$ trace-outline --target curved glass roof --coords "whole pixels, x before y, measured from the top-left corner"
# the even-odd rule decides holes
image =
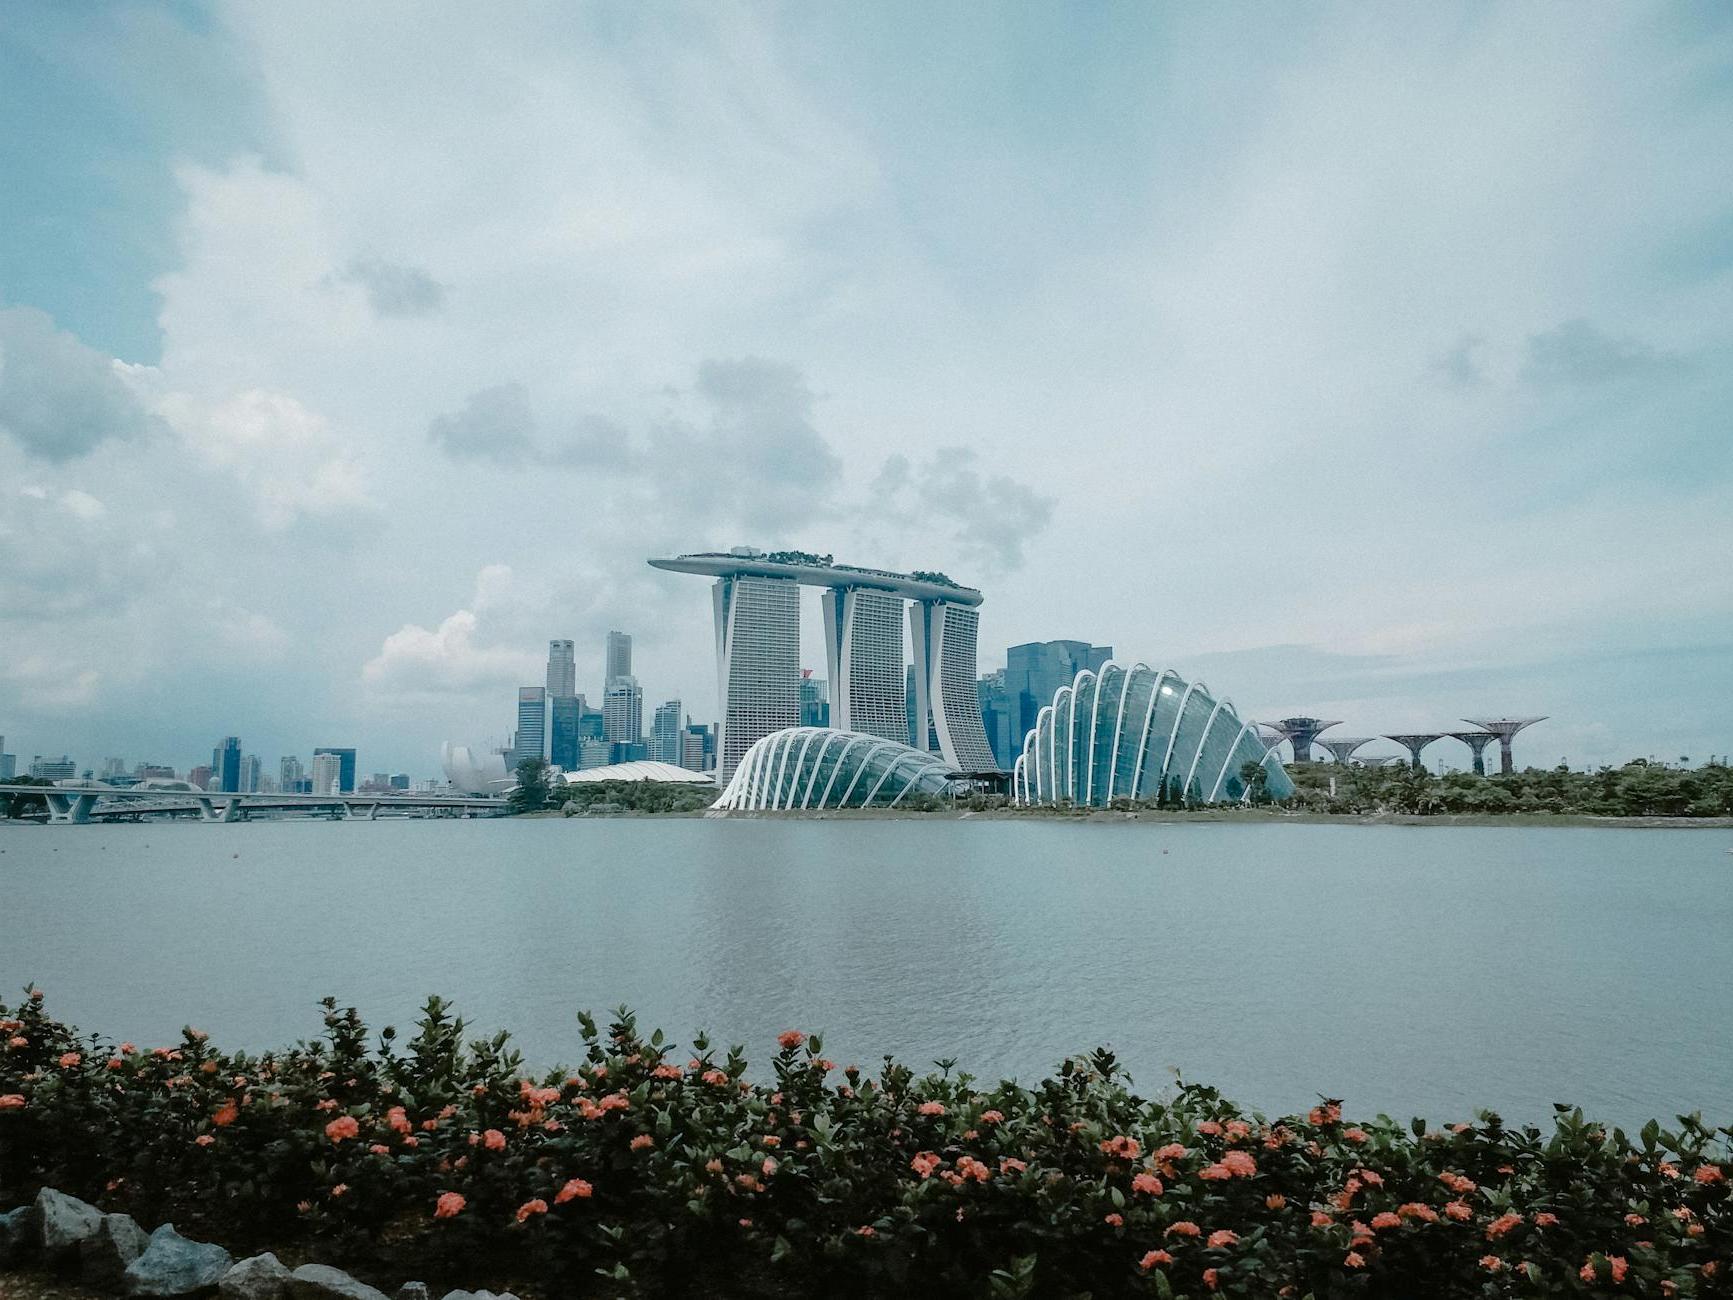
[[[1061,803],[1105,807],[1115,799],[1191,804],[1239,801],[1249,796],[1248,763],[1261,770],[1265,793],[1276,800],[1292,796],[1294,786],[1255,723],[1242,722],[1228,700],[1217,701],[1202,683],[1187,683],[1170,670],[1155,671],[1140,662],[1127,668],[1110,660],[1098,670],[1084,669],[1041,710],[1013,768],[1014,801],[1025,805]]]
[[[795,727],[774,732],[750,745],[713,808],[732,811],[893,807],[912,794],[939,794],[950,790],[955,780],[942,757],[870,734],[815,727]]]

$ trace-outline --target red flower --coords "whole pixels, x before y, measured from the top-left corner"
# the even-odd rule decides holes
[[[1705,1164],[1699,1166],[1693,1173],[1694,1180],[1700,1184],[1707,1185],[1724,1181],[1725,1175],[1723,1171],[1719,1166],[1712,1164]]]
[[[1194,1238],[1201,1235],[1201,1229],[1195,1222],[1183,1220],[1174,1223],[1168,1227],[1164,1235],[1169,1236],[1177,1235]]]
[[[1205,1269],[1202,1275],[1202,1280],[1208,1290],[1214,1291],[1217,1287],[1219,1274],[1215,1268]]]
[[[1110,1213],[1104,1217],[1104,1222],[1111,1227],[1118,1228],[1123,1226],[1123,1217],[1117,1213]]]
[[[1210,1234],[1206,1242],[1207,1247],[1218,1249],[1237,1244],[1240,1239],[1236,1233],[1227,1229],[1218,1229]]]
[[[1168,1264],[1173,1262],[1173,1257],[1164,1250],[1151,1250],[1144,1255],[1140,1262],[1140,1267],[1143,1271],[1147,1271],[1156,1266]]]
[[[1522,1223],[1522,1216],[1514,1213],[1507,1213],[1490,1222],[1486,1230],[1486,1235],[1489,1240],[1495,1240],[1505,1235]]]
[[[593,1189],[591,1183],[579,1178],[572,1178],[565,1183],[555,1197],[555,1204],[563,1204],[574,1199],[587,1199],[593,1195]]]
[[[325,1132],[328,1138],[334,1143],[340,1143],[344,1140],[356,1138],[360,1130],[358,1122],[354,1117],[345,1115],[333,1120],[325,1126]]]
[[[212,1123],[218,1127],[225,1127],[233,1123],[238,1116],[238,1106],[231,1097],[213,1114]]]
[[[547,1202],[539,1198],[535,1198],[528,1201],[519,1206],[515,1214],[516,1221],[521,1224],[533,1215],[546,1214],[549,1208]]]
[[[1352,1269],[1365,1268],[1365,1259],[1356,1251],[1350,1251],[1344,1258],[1344,1267]]]
[[[488,1150],[494,1151],[503,1150],[507,1144],[506,1136],[498,1129],[487,1129],[483,1135],[483,1143]]]
[[[798,1048],[805,1042],[806,1036],[801,1031],[790,1029],[779,1034],[777,1040],[780,1047],[786,1050]]]
[[[0,1095],[0,1110],[17,1109],[23,1108],[26,1104],[26,1098],[21,1094]]]
[[[81,1053],[69,1051],[63,1054],[57,1059],[61,1068],[69,1069],[77,1067],[82,1061]]]
[[[1135,1192],[1158,1196],[1164,1192],[1164,1186],[1160,1180],[1149,1172],[1140,1172],[1132,1179],[1132,1187]]]
[[[1497,1272],[1503,1270],[1504,1264],[1501,1258],[1495,1255],[1488,1254],[1481,1257],[1479,1263],[1482,1268],[1490,1272]]]
[[[630,1147],[633,1151],[648,1149],[655,1145],[653,1136],[646,1134],[639,1134],[630,1141]]]
[[[445,1192],[438,1197],[434,1217],[443,1219],[452,1218],[462,1212],[467,1203],[464,1196],[456,1192]]]

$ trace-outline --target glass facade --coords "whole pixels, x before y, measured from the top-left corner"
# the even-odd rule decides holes
[[[1116,799],[1193,804],[1239,801],[1249,796],[1247,764],[1261,768],[1264,793],[1276,800],[1292,796],[1294,786],[1269,746],[1260,738],[1255,724],[1242,722],[1228,700],[1216,700],[1202,683],[1186,683],[1168,669],[1157,672],[1140,663],[1128,668],[1111,661],[1078,672],[1072,682],[1058,688],[1027,734],[1013,771],[1013,796],[1019,804],[1067,803],[1104,807]]]
[[[761,738],[746,751],[714,808],[735,811],[894,807],[910,795],[947,793],[953,786],[950,768],[941,757],[882,737],[827,728],[791,727]]]

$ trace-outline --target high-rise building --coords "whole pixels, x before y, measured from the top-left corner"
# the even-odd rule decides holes
[[[922,719],[929,719],[937,750],[955,772],[988,773],[998,769],[984,729],[976,687],[978,668],[977,639],[979,612],[975,606],[949,600],[923,599],[910,602],[909,619],[916,671],[916,714],[918,730]]]
[[[548,734],[547,717],[547,690],[540,686],[519,687],[517,707],[517,727],[511,762],[512,767],[527,758],[546,758]]]
[[[38,755],[33,757],[29,770],[29,775],[34,778],[56,781],[74,779],[77,775],[77,765],[70,757],[64,755],[57,759],[48,758]]]
[[[390,775],[389,784],[392,791],[406,792],[410,789],[411,779],[407,773],[398,773]]]
[[[211,766],[217,782],[215,790],[229,793],[238,792],[240,788],[241,743],[238,737],[230,736],[224,738],[213,751]]]
[[[262,766],[260,758],[256,755],[248,754],[242,757],[239,766],[239,776],[238,791],[242,793],[254,793],[259,791]]]
[[[655,568],[712,576],[720,706],[718,781],[727,783],[749,746],[773,732],[799,725],[802,708],[799,662],[799,585],[823,588],[830,726],[896,740],[918,733],[960,771],[994,771],[975,697],[975,632],[981,595],[939,573],[905,573],[835,564],[831,557],[790,551],[767,554],[746,546],[725,553],[693,554],[649,561]],[[906,603],[915,637],[917,722],[909,724],[900,616]]]
[[[628,744],[640,741],[643,736],[643,717],[642,688],[633,677],[627,675],[611,679],[604,696],[604,736],[611,743]]]
[[[1034,728],[1039,709],[1050,703],[1058,690],[1074,681],[1078,673],[1085,670],[1099,671],[1112,656],[1112,648],[1074,639],[1012,645],[1008,650],[1004,686],[1013,750],[1019,753],[1028,731]]]
[[[680,766],[689,770],[702,772],[708,769],[706,750],[706,728],[689,727],[682,733]]]
[[[608,631],[606,645],[604,688],[611,686],[614,682],[632,676],[632,636],[620,631]]]
[[[315,760],[321,755],[335,755],[340,761],[340,784],[337,793],[354,793],[356,788],[356,750],[352,748],[330,747],[320,747],[313,750]],[[329,792],[315,790],[320,794]]]
[[[1013,726],[1005,685],[1005,670],[997,670],[979,678],[977,682],[977,695],[984,728],[996,761],[1001,769],[1009,771],[1020,753],[1022,736],[1012,737]]]
[[[5,745],[4,736],[0,736],[0,781],[11,781],[16,776],[16,756],[5,751]]]
[[[99,779],[105,782],[109,782],[125,777],[127,774],[124,759],[117,757],[105,758],[99,770]]]
[[[197,765],[190,769],[187,776],[188,783],[200,790],[212,790],[213,772],[209,766]]]
[[[576,695],[574,641],[554,639],[550,640],[546,676],[546,690],[550,698],[568,698]]]
[[[279,788],[284,793],[299,793],[306,792],[303,785],[307,775],[301,761],[295,756],[285,756],[280,759],[279,768]]]
[[[674,698],[657,707],[654,714],[651,737],[650,758],[677,766],[681,764],[683,755],[683,728],[682,701]]]
[[[578,771],[579,744],[582,738],[582,723],[586,710],[583,696],[569,695],[552,696],[548,703],[548,720],[549,730],[548,757],[550,762],[564,771]]]
[[[826,647],[826,665],[829,676],[829,712],[835,728],[893,739],[901,739],[906,724],[903,695],[904,637],[902,618],[905,599],[901,593],[874,586],[828,587],[821,596]]]
[[[169,780],[175,779],[176,773],[174,768],[166,765],[141,762],[134,767],[132,775],[135,782],[140,782],[156,779]]]
[[[610,765],[612,758],[612,745],[604,739],[594,738],[586,738],[580,742],[579,753],[578,770],[586,770]]]
[[[830,708],[826,680],[812,677],[810,669],[802,669],[800,704],[800,726],[829,727]]]
[[[311,793],[325,796],[352,792],[342,789],[342,757],[340,753],[327,749],[316,749],[313,756],[311,778]]]

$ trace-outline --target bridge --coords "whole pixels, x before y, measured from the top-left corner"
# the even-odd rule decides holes
[[[250,812],[327,811],[340,818],[375,820],[382,810],[456,811],[471,814],[503,814],[506,810],[503,800],[464,795],[407,794],[395,795],[357,794],[269,794],[172,790],[152,787],[125,788],[102,785],[51,786],[0,784],[0,794],[41,796],[47,804],[50,825],[86,824],[96,819],[196,813],[202,821],[225,823],[240,821]]]

